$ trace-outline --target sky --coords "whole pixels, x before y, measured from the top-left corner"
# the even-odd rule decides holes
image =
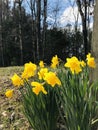
[[[57,22],[57,26],[62,27],[62,28],[66,27],[67,24],[69,24],[73,26],[74,26],[75,22],[77,18],[78,15],[78,23],[81,29],[81,18],[78,12],[78,9],[75,2],[74,1],[76,0],[48,0],[48,16],[47,21],[50,25],[51,27],[51,23],[52,25],[55,21],[55,16],[57,17],[56,22]],[[93,16],[91,16],[90,19],[90,26],[92,29],[93,23]],[[27,11],[29,14],[30,10],[28,10],[28,7],[29,8],[27,3],[24,4],[25,8],[27,8]],[[57,14],[57,16],[54,10],[58,7],[58,11],[59,10]],[[90,9],[91,11],[92,13],[92,8]],[[14,0],[10,0],[11,2]],[[23,0],[25,1],[27,0]]]
[[[66,27],[67,24],[69,24],[73,26],[75,25],[75,21],[76,21],[78,15],[78,24],[80,28],[82,28],[81,19],[81,17],[78,11],[78,9],[75,1],[77,0],[49,0],[54,2],[54,5],[52,2],[52,6],[55,7],[55,2],[58,1],[59,2],[60,10],[59,14],[61,15],[58,15],[58,22],[59,26],[64,27]],[[93,26],[93,15],[89,17],[90,19],[90,28],[94,27]],[[90,12],[93,12],[93,7],[90,7]],[[52,19],[53,21],[53,16]]]
[[[58,17],[57,21],[59,25],[60,26],[64,27],[65,26],[69,23],[72,24],[74,24],[72,23],[76,20],[75,19],[73,15],[73,10],[72,6],[73,4],[73,0],[49,0],[50,6],[50,11],[51,12],[51,8],[52,9],[56,8],[57,4],[56,4],[58,1],[58,7],[59,9],[58,14],[57,18]],[[53,21],[54,23],[53,13],[51,13],[50,12],[48,17],[49,21],[51,17],[52,22]],[[77,10],[76,11],[76,7],[73,8],[75,8],[74,12],[75,10],[75,14]]]

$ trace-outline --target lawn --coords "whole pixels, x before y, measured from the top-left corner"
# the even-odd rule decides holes
[[[16,71],[17,74],[21,74],[21,72],[23,69],[23,67],[16,66],[14,67],[8,67],[0,68],[0,130],[31,130],[31,129],[25,117],[24,116],[22,109],[22,106],[20,100],[21,102],[21,98],[18,89],[17,91],[12,99],[8,99],[5,97],[5,93],[6,89],[10,89],[12,86],[13,88],[10,78]]]

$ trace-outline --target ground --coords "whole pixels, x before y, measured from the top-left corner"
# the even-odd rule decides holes
[[[23,113],[23,109],[21,103],[21,95],[19,93],[18,88],[14,95],[12,99],[9,99],[5,97],[5,93],[6,89],[10,89],[14,87],[13,86],[11,82],[10,78],[15,72],[19,74],[20,74],[23,69],[23,67],[18,67],[19,66],[15,67],[8,67],[0,68],[0,130],[31,130],[30,126],[29,126],[28,122]]]

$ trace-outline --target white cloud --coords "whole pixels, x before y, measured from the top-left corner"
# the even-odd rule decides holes
[[[68,7],[68,9],[67,7],[61,16],[59,20],[61,24],[62,25],[66,25],[68,23],[74,24],[77,19],[78,16],[78,23],[82,22],[81,21],[81,18],[78,12],[78,8],[77,7],[71,8],[73,7]]]
[[[74,7],[70,6],[69,7],[65,9],[59,19],[59,22],[62,27],[66,26],[67,24],[71,24],[72,26],[75,25],[75,21],[77,20],[78,17],[78,27],[82,28],[81,21],[81,17],[78,10],[77,6]],[[89,20],[90,24],[89,22],[89,28],[92,28],[93,26],[93,16],[91,15],[89,16]],[[89,13],[92,12],[93,12],[93,8],[92,7],[89,9]]]

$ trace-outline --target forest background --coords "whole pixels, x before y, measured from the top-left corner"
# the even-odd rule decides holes
[[[0,0],[0,66],[9,66],[22,65],[26,62],[31,61],[35,63],[39,63],[39,60],[44,60],[48,65],[50,60],[54,55],[58,55],[58,57],[65,61],[66,57],[70,57],[73,55],[77,56],[80,59],[84,59],[86,54],[91,50],[92,28],[90,25],[93,23],[93,12],[96,1],[95,0],[61,0],[23,0]],[[68,16],[64,15],[64,8],[68,9],[66,7],[70,7],[73,12],[73,16],[74,20],[72,21],[68,21],[67,17],[69,16],[70,18],[70,10]],[[66,1],[67,4],[64,5],[64,1]],[[61,18],[63,22],[59,23]],[[76,10],[77,8],[77,12],[76,14]]]

